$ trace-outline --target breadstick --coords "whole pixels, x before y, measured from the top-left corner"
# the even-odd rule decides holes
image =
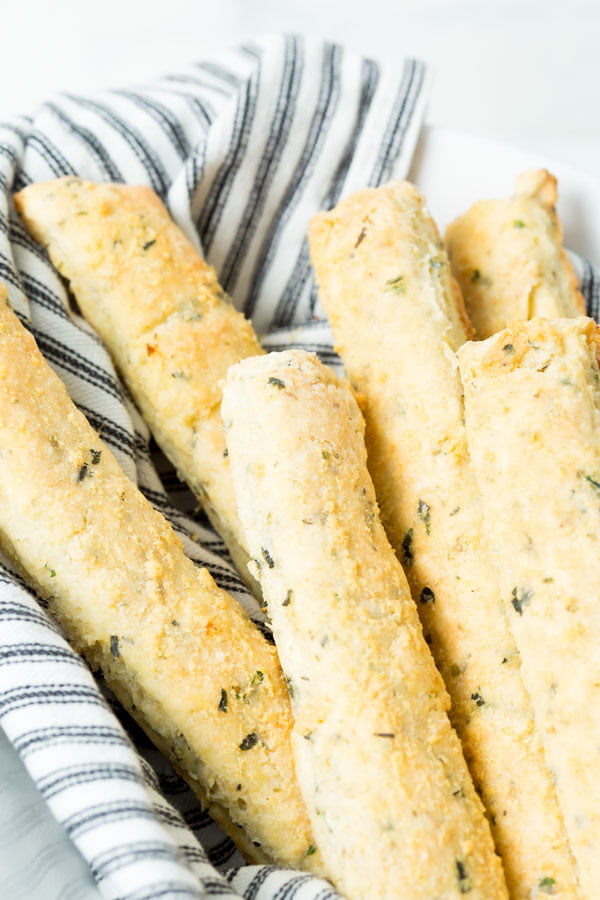
[[[461,386],[455,352],[468,335],[459,293],[449,273],[448,260],[419,191],[406,182],[358,192],[330,212],[320,213],[311,223],[310,242],[322,303],[332,323],[336,344],[350,379],[363,396],[369,464],[388,537],[404,567],[435,659],[452,701],[451,719],[463,742],[466,758],[487,810],[512,897],[530,900],[545,878],[561,886],[561,897],[578,897],[576,874],[555,789],[534,724],[533,711],[521,675],[518,656],[485,543],[480,498],[468,455]]]
[[[238,507],[273,624],[280,659],[291,686],[295,722],[293,740],[298,774],[316,837],[335,885],[349,898],[457,898],[463,894],[487,900],[507,896],[501,868],[480,803],[471,782],[458,739],[447,718],[448,699],[425,642],[406,580],[379,521],[373,485],[367,473],[363,421],[351,390],[314,357],[299,351],[289,351],[242,361],[228,372],[222,406]]]
[[[247,556],[232,489],[219,413],[220,383],[231,363],[262,352],[251,325],[234,307],[219,285],[213,268],[207,265],[171,220],[159,198],[149,188],[112,184],[94,184],[70,176],[49,183],[33,184],[15,196],[15,205],[33,236],[45,244],[56,267],[68,280],[82,312],[104,341],[160,447],[200,501],[217,531],[221,534],[242,576],[248,581]]]
[[[548,171],[542,170],[523,173],[516,179],[515,194],[509,198],[478,202],[449,226],[446,232],[446,241],[453,271],[461,287],[468,312],[478,338],[483,339],[499,331],[514,321],[527,320],[535,316],[551,318],[577,316],[585,313],[585,303],[571,264],[562,246],[563,233],[555,208],[557,197],[557,181]]]
[[[550,321],[538,319],[516,324],[480,344],[466,344],[459,354],[464,385],[469,446],[482,497],[485,520],[498,576],[549,765],[552,769],[585,898],[597,897],[600,880],[600,580],[600,373],[597,361],[597,331],[591,319],[581,318]]]
[[[211,812],[249,857],[320,869],[320,854],[305,855],[315,844],[295,773],[290,742],[291,711],[287,689],[274,651],[233,598],[216,586],[210,575],[187,558],[175,533],[126,477],[111,454],[69,398],[63,385],[46,364],[34,341],[9,308],[3,288],[0,313],[0,530],[4,547],[67,630],[74,647],[85,654],[95,667],[100,667],[111,689],[185,778]]]

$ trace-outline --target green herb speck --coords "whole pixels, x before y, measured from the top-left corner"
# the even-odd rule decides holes
[[[411,527],[406,533],[402,541],[402,551],[403,561],[405,565],[409,565],[414,561],[413,540],[413,530]]]
[[[268,384],[272,384],[280,389],[284,389],[286,386],[284,381],[276,377],[272,376],[268,378]]]
[[[420,601],[424,604],[431,603],[435,603],[435,595],[432,589],[425,585],[420,594]]]
[[[253,685],[262,682],[264,679],[264,674],[259,670],[257,670],[252,676],[250,684]]]
[[[481,273],[479,269],[474,269],[472,273],[471,280],[472,284],[480,280],[481,278]]]
[[[109,646],[110,652],[114,659],[118,658],[120,654],[119,645],[119,640],[117,635],[111,635],[110,640],[110,644]]]
[[[513,227],[517,229],[521,229],[526,227],[525,223],[522,220],[518,219],[513,221]]]
[[[473,700],[478,707],[481,707],[485,705],[485,702],[483,698],[479,693],[476,692],[471,694],[471,700]]]
[[[539,887],[541,891],[547,894],[552,894],[556,885],[556,882],[554,878],[547,876],[539,880]]]
[[[329,460],[331,457],[331,452],[326,450],[323,450],[322,453],[322,458],[325,460]]]
[[[391,290],[398,294],[404,294],[405,292],[404,275],[399,275],[395,277],[386,281],[386,291]]]
[[[354,245],[355,250],[356,249],[364,239],[366,235],[366,231],[365,227],[362,227],[360,232]]]
[[[78,483],[82,482],[89,473],[89,468],[87,464],[88,463],[84,463],[79,470],[77,477],[77,481]]]
[[[239,750],[246,751],[252,748],[257,744],[258,740],[258,736],[255,732],[251,732],[243,739],[239,746]]]
[[[220,700],[218,706],[218,711],[223,712],[228,712],[228,698],[227,691],[222,688],[220,695]]]
[[[514,346],[510,343],[506,343],[502,348],[502,349],[506,354],[510,355],[514,353]]]
[[[310,856],[316,853],[317,849],[315,845],[311,844],[310,844],[306,852],[306,856]]]
[[[293,593],[292,589],[288,589],[286,596],[282,603],[284,607],[289,605],[290,604],[292,599]]]
[[[263,557],[267,564],[270,569],[274,568],[275,564],[274,560],[269,551],[265,548],[261,548]]]
[[[143,252],[147,250],[156,243],[156,239],[153,239],[148,241],[142,246]]]
[[[92,465],[96,466],[100,463],[102,452],[101,450],[96,450],[90,447],[90,452],[92,460]]]
[[[530,604],[533,593],[531,589],[523,589],[520,595],[517,587],[512,589],[511,598],[511,603],[515,610],[519,615],[523,615],[523,609]]]
[[[460,860],[456,860],[456,869],[459,891],[462,893],[466,893],[470,892],[471,888],[470,880],[464,863]]]
[[[592,486],[598,490],[600,490],[600,481],[596,480],[587,474],[584,479],[589,482]]]
[[[56,571],[50,567],[46,562],[43,567],[48,570],[49,573],[52,578],[56,577]]]
[[[425,525],[426,533],[428,535],[430,534],[431,528],[430,506],[425,502],[423,500],[419,500],[418,507],[418,515]]]

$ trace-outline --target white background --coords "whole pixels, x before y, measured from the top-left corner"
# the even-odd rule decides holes
[[[18,112],[32,113],[43,98],[60,89],[76,91],[135,83],[247,38],[269,31],[302,31],[338,40],[361,52],[378,57],[411,54],[429,62],[435,73],[428,122],[493,138],[567,162],[600,177],[600,3],[596,0],[347,0],[161,0],[56,0],[0,0],[2,43],[0,55],[0,120]]]

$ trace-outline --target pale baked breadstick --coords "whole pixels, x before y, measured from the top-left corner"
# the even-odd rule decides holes
[[[489,815],[496,846],[502,856],[511,897],[530,900],[544,879],[552,879],[564,898],[579,897],[573,861],[553,783],[534,724],[532,707],[521,677],[518,656],[485,543],[480,500],[468,455],[461,388],[455,351],[467,338],[461,301],[436,229],[415,186],[405,182],[359,192],[340,203],[333,211],[319,214],[310,225],[310,245],[322,302],[332,324],[336,345],[351,380],[363,397],[369,465],[388,536],[405,568],[433,655],[452,699],[451,719],[461,737],[471,772]]]
[[[374,489],[367,472],[363,420],[350,388],[315,358],[298,350],[245,360],[229,370],[222,405],[238,507],[272,620],[280,658],[291,688],[295,721],[293,741],[299,778],[319,845],[333,881],[346,897],[366,900],[469,897],[490,900],[508,895],[481,804],[473,788],[458,739],[447,718],[448,699],[425,642],[406,580],[379,521]]]
[[[102,669],[107,682],[125,706],[187,780],[203,802],[249,856],[259,860],[269,859],[292,865],[321,868],[319,854],[305,855],[314,842],[295,774],[290,742],[291,712],[287,689],[274,651],[235,600],[217,587],[208,573],[188,560],[175,533],[126,477],[112,455],[68,397],[66,389],[44,361],[32,338],[8,307],[4,288],[0,306],[0,525],[2,544],[64,625],[75,647]]]
[[[464,385],[469,445],[481,493],[489,541],[502,591],[522,661],[522,668],[563,811],[585,898],[597,897],[600,880],[600,387],[595,324],[588,318],[550,321],[539,319],[517,324],[480,344],[466,344],[459,354]]]
[[[585,313],[585,302],[579,290],[575,273],[562,245],[563,233],[555,208],[557,197],[557,180],[546,170],[525,172],[516,179],[515,192],[511,198],[479,201],[449,226],[446,232],[446,242],[454,274],[460,285],[469,315],[478,338],[483,339],[499,331],[514,321],[527,320],[535,316],[550,318],[578,316]]]
[[[219,382],[232,362],[263,352],[251,325],[234,307],[218,283],[214,269],[206,264],[172,221],[159,198],[149,188],[112,184],[94,184],[70,176],[48,183],[32,184],[15,196],[15,204],[31,233],[47,247],[53,263],[68,281],[84,316],[89,320],[107,346],[160,447],[201,502],[215,528],[220,532],[242,576],[248,580],[247,555],[233,495],[219,413],[221,395]]]

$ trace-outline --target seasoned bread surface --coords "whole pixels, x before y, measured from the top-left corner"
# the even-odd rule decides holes
[[[507,896],[500,864],[456,736],[447,717],[448,698],[427,647],[403,571],[388,542],[380,522],[373,486],[367,472],[364,424],[350,387],[309,354],[292,351],[242,361],[230,370],[224,389],[223,416],[240,514],[273,623],[278,650],[293,698],[295,750],[298,772],[316,836],[331,878],[346,897],[365,900],[473,897],[488,900]]]
[[[479,491],[469,458],[461,386],[455,352],[468,337],[462,305],[449,272],[448,260],[420,193],[409,183],[397,183],[356,193],[314,219],[310,229],[310,247],[322,302],[332,325],[336,345],[350,379],[362,396],[369,464],[388,537],[406,571],[428,641],[452,701],[451,720],[460,735],[469,767],[487,811],[512,897],[527,900],[536,896],[541,879],[551,878],[564,898],[580,897],[575,867],[556,792],[521,672],[519,658],[485,540]]]
[[[472,458],[482,496],[488,537],[499,581],[522,662],[523,673],[554,779],[586,898],[597,897],[600,880],[600,589],[600,374],[597,359],[597,329],[591,319],[581,318],[550,321],[538,319],[516,324],[483,342],[464,345],[459,355],[465,391],[467,427]]]
[[[522,173],[517,179],[513,196],[505,199],[479,201],[447,228],[446,241],[453,271],[463,293],[468,313],[479,339],[484,339],[514,322],[540,316],[548,318],[577,316],[585,313],[585,302],[579,290],[575,273],[562,245],[563,233],[555,208],[557,197],[557,181],[546,169]]]
[[[189,782],[203,802],[252,858],[319,870],[320,854],[305,855],[315,843],[297,783],[290,742],[291,712],[288,693],[273,646],[269,645],[235,600],[217,587],[208,572],[188,560],[175,533],[123,473],[115,459],[68,397],[65,388],[43,359],[33,340],[9,308],[3,288],[0,311],[0,529],[3,544],[64,626],[74,646],[102,670],[109,686]]]
[[[234,307],[218,283],[215,273],[171,220],[160,199],[149,188],[112,184],[95,184],[68,176],[52,182],[30,185],[14,197],[16,206],[32,234],[47,247],[53,263],[67,279],[81,309],[107,346],[158,443],[201,502],[215,528],[221,533],[242,576],[248,580],[247,556],[232,489],[219,413],[220,383],[230,365],[245,357],[263,352],[251,325]]]

